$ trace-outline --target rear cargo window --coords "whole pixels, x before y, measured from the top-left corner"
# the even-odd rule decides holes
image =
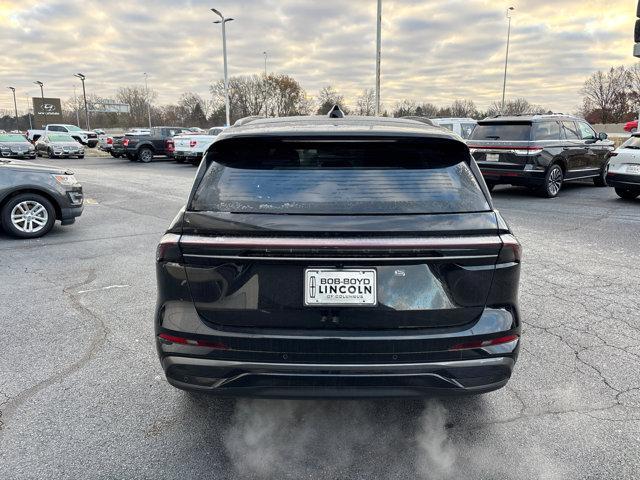
[[[491,140],[524,141],[529,141],[531,134],[531,123],[483,123],[476,126],[471,135],[470,139],[477,140]]]
[[[192,199],[190,210],[247,213],[314,214],[408,214],[486,211],[489,205],[468,163],[470,154],[464,145],[452,141],[416,142],[401,140],[360,140],[230,139],[215,144],[209,155],[207,169]]]
[[[539,122],[534,124],[532,136],[534,140],[542,141],[540,140],[560,140],[561,136],[560,131],[560,126],[558,122],[552,121],[547,121],[545,122]]]

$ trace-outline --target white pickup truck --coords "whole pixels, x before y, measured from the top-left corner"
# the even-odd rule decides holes
[[[213,142],[218,134],[219,134],[227,127],[213,127],[208,130],[206,134],[191,133],[179,135],[173,138],[175,147],[174,156],[175,160],[179,163],[187,161],[195,165],[199,164],[205,151]]]
[[[86,145],[93,149],[98,143],[98,135],[93,131],[86,131],[74,125],[66,124],[48,124],[42,130],[35,129],[27,130],[27,139],[33,143],[37,141],[42,135],[52,132],[63,133],[67,133],[77,141],[83,145]]]

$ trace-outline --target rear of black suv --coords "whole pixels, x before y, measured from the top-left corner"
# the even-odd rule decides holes
[[[518,354],[520,330],[517,302],[521,247],[493,206],[481,176],[466,146],[450,134],[408,121],[335,119],[330,122],[303,118],[285,121],[260,121],[226,131],[210,148],[201,165],[188,203],[163,238],[157,252],[158,299],[155,324],[158,352],[169,383],[179,388],[230,395],[293,397],[419,396],[436,393],[481,393],[502,387],[508,381]]]
[[[510,117],[497,116],[478,122],[468,141],[469,148],[478,164],[490,189],[499,184],[508,184],[528,187],[538,191],[543,197],[556,197],[566,181],[585,179],[592,179],[597,186],[606,186],[606,164],[613,149],[613,144],[604,133],[597,134],[585,120],[575,117],[564,115],[526,115]]]

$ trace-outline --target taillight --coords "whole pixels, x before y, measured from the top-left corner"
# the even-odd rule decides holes
[[[478,340],[460,343],[454,345],[448,350],[455,351],[480,348],[498,345],[508,343],[519,339],[519,335],[508,335],[501,337],[485,340]]]
[[[161,238],[156,250],[156,262],[176,262],[180,263],[182,260],[182,256],[179,245],[180,235],[168,233]]]
[[[129,144],[129,139],[125,138],[122,143],[124,147],[127,147]]]
[[[197,145],[197,141],[195,140],[191,140],[189,146],[190,144],[190,148],[193,148]]]
[[[165,141],[165,150],[168,152],[173,152],[175,149],[175,145],[173,140],[172,139],[168,139],[166,140]]]
[[[511,234],[504,234],[499,236],[503,243],[496,263],[518,263],[521,261],[522,253],[522,247],[516,238]]]
[[[113,138],[111,137],[107,137],[106,142],[106,143],[111,145],[112,143],[113,145]]]
[[[169,344],[174,343],[185,345],[203,347],[223,350],[227,350],[228,346],[220,342],[212,342],[204,340],[197,340],[180,337],[164,333],[163,333],[158,336],[161,342]]]

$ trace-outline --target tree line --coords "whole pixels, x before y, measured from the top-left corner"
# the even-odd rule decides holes
[[[375,111],[375,91],[368,87],[349,103],[334,86],[326,85],[314,96],[310,96],[293,76],[281,74],[235,76],[229,79],[230,115],[232,123],[245,116],[289,116],[327,113],[333,105],[338,105],[349,115],[373,115]],[[150,113],[152,125],[168,125],[205,127],[225,125],[224,82],[221,80],[210,86],[208,98],[193,92],[184,92],[175,104],[159,105],[157,92],[137,85],[126,86],[119,89],[115,101],[131,106],[129,114],[91,112],[91,126],[105,128],[145,127]],[[620,66],[597,72],[589,76],[580,90],[582,103],[575,112],[592,123],[621,123],[637,117],[640,110],[640,63],[629,67]],[[495,101],[485,110],[479,109],[472,99],[458,99],[445,106],[438,106],[430,102],[403,100],[387,106],[383,105],[381,115],[394,117],[421,116],[429,118],[456,117],[470,117],[476,119],[494,116],[501,112],[501,102]],[[63,102],[63,117],[60,122],[85,125],[83,98],[71,97]],[[506,101],[504,114],[511,115],[550,112],[548,108],[533,104],[523,97]],[[0,114],[0,128],[7,131],[16,128],[12,110]],[[94,94],[88,94],[89,105],[99,104],[101,99]],[[27,114],[19,118],[21,129],[26,129],[29,123]]]

